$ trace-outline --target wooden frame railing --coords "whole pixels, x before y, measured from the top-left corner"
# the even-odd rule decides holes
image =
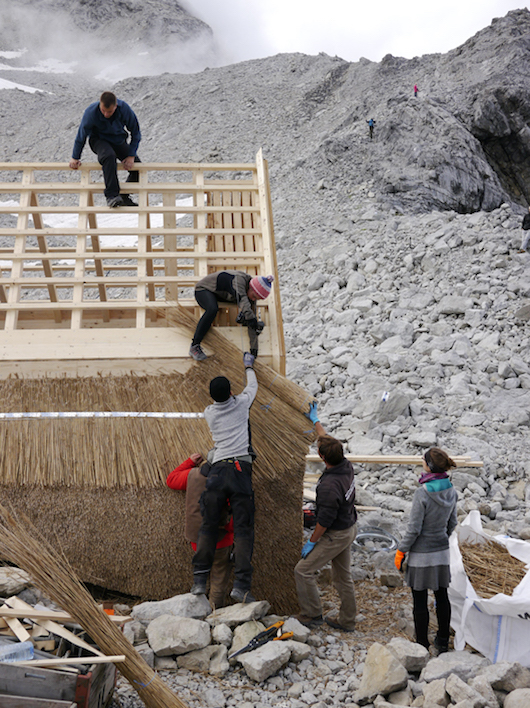
[[[168,330],[160,311],[176,302],[200,312],[193,297],[194,284],[208,273],[232,268],[254,274],[274,274],[276,281],[269,299],[258,303],[258,315],[268,325],[260,342],[260,353],[277,371],[285,372],[285,356],[267,166],[260,149],[254,164],[173,164],[137,163],[139,182],[122,183],[122,189],[138,199],[138,207],[107,208],[100,164],[83,164],[78,171],[71,171],[66,163],[0,163],[0,362],[56,360],[87,361],[154,358],[161,361],[187,357],[188,341]],[[241,342],[241,328],[235,326],[235,308],[227,307],[221,310],[215,325],[224,327],[228,337]]]

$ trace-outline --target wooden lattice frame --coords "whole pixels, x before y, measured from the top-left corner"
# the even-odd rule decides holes
[[[238,269],[253,274],[274,274],[276,281],[271,297],[258,303],[258,315],[267,325],[260,339],[260,358],[283,374],[286,367],[267,166],[260,149],[255,164],[138,164],[139,182],[122,184],[122,189],[138,199],[139,207],[109,209],[104,202],[101,169],[97,163],[84,164],[74,173],[67,164],[0,163],[0,369],[3,376],[13,373],[36,374],[65,371],[90,375],[103,370],[133,369],[146,372],[162,365],[166,371],[188,363],[189,336],[168,328],[160,311],[176,302],[200,312],[193,298],[193,285],[208,273],[224,269]],[[230,339],[247,349],[247,333],[235,324],[235,308],[227,307],[220,311],[216,323]],[[137,245],[112,245],[110,240],[137,237]],[[51,220],[77,219],[77,225],[46,225]],[[117,222],[110,227],[101,224],[109,216]],[[178,223],[182,214],[188,223]],[[177,203],[186,197],[190,204]],[[16,224],[6,223],[15,216]]]

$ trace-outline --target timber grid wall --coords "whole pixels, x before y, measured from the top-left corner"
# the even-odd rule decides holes
[[[10,374],[39,375],[52,372],[91,375],[102,371],[104,361],[142,372],[148,360],[167,370],[173,361],[188,359],[189,338],[168,327],[159,311],[178,302],[199,315],[201,311],[193,297],[193,285],[206,274],[227,268],[276,277],[268,300],[258,302],[258,316],[267,326],[260,338],[260,359],[281,373],[285,373],[285,353],[267,166],[260,149],[253,164],[176,164],[137,163],[139,183],[121,183],[121,190],[136,198],[140,206],[110,209],[106,206],[100,164],[84,162],[78,171],[70,170],[67,163],[0,163],[0,379]],[[235,323],[236,307],[221,308],[215,324],[242,349],[248,348],[247,332]]]

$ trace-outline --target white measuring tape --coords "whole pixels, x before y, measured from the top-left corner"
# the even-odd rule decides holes
[[[109,412],[22,412],[0,413],[0,420],[39,419],[83,418],[150,418],[173,419],[197,419],[204,418],[204,413],[190,412],[147,412],[111,411]]]

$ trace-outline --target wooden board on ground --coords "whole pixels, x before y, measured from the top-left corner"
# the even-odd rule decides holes
[[[26,696],[18,696],[0,695],[0,708],[78,708],[78,704],[70,701],[57,700],[51,699],[34,698]]]

